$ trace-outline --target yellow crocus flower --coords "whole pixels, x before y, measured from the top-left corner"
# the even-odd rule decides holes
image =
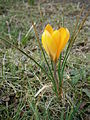
[[[60,54],[68,41],[70,37],[70,34],[67,28],[61,27],[61,28],[57,30],[53,30],[53,28],[48,24],[45,28],[45,29],[42,35],[42,43],[44,48],[47,53],[55,63],[58,59],[60,55]]]

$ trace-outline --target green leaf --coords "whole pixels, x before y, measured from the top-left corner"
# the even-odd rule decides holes
[[[33,5],[34,5],[34,2],[36,1],[32,0],[28,0],[28,4]]]
[[[71,81],[72,85],[76,85],[80,79],[80,76],[82,75],[80,75],[78,70],[76,69],[72,69],[71,73],[70,73],[72,81],[71,79]]]
[[[81,90],[85,93],[86,93],[86,94],[90,99],[90,90],[86,88],[86,89]]]
[[[60,120],[64,120],[64,111],[62,109]]]

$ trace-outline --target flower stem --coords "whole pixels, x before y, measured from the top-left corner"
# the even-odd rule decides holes
[[[62,80],[60,84],[59,85],[59,81],[57,77],[57,73],[55,72],[57,72],[56,67],[56,63],[55,61],[53,67],[54,65],[54,77],[57,89],[58,97],[61,98],[62,98],[62,86],[63,82]],[[61,77],[61,79],[62,79],[62,78]]]
[[[59,83],[57,78],[56,69],[56,63],[55,61],[53,66],[54,68],[54,77],[57,89],[57,93],[59,93]]]

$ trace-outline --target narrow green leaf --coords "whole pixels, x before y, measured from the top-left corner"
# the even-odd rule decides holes
[[[64,111],[62,109],[60,120],[64,120]]]

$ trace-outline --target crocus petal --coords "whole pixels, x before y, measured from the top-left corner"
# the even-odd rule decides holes
[[[46,24],[48,25],[45,27],[45,31],[46,29],[51,35],[53,33],[53,29],[51,25],[50,24]]]
[[[57,46],[58,49],[60,42],[60,32],[57,30],[55,30],[52,34],[52,36],[54,40],[54,44],[58,45]]]
[[[63,27],[59,29],[60,35],[60,43],[58,49],[57,55],[57,59],[58,59],[61,52],[65,46],[69,39],[70,35],[70,34],[67,28],[63,28]]]
[[[59,30],[55,30],[52,34],[52,36],[54,40],[54,46],[56,43],[57,48],[57,52],[58,52],[58,49],[61,41],[60,40],[60,34]],[[55,61],[57,61],[57,53],[56,53],[55,57]]]
[[[47,30],[45,30],[42,35],[42,42],[43,46],[47,53],[52,59],[53,60],[55,60],[55,58],[57,51],[57,47],[54,40],[51,35]]]

